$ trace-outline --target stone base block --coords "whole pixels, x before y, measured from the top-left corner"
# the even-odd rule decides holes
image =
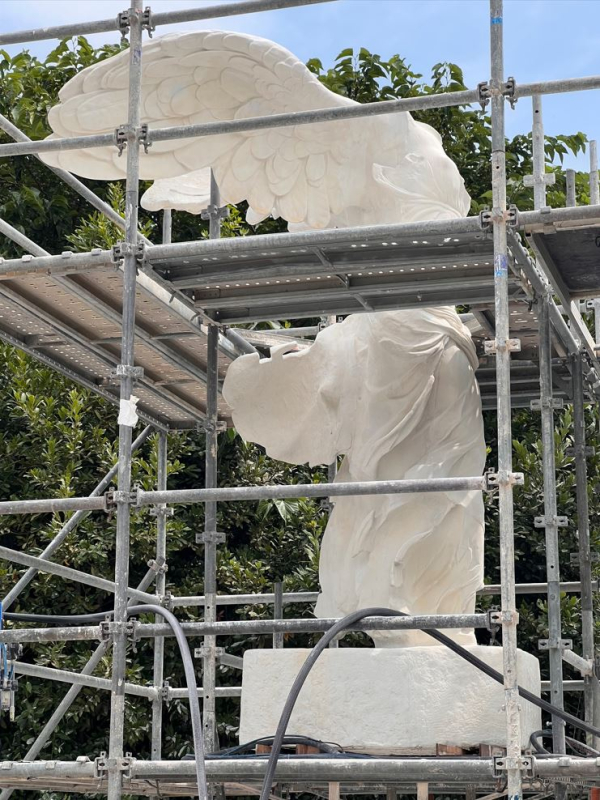
[[[345,749],[372,753],[435,752],[436,745],[453,745],[468,748],[484,744],[505,746],[506,729],[502,686],[443,646],[393,649],[329,649],[323,653],[305,683],[288,727],[288,733],[307,736],[339,744]],[[241,710],[240,742],[245,742],[274,734],[289,689],[309,651],[304,649],[248,650],[244,656]],[[530,654],[518,650],[519,684],[540,696],[539,661]],[[541,714],[538,708],[521,699],[522,746],[526,748],[531,732],[541,728]],[[501,647],[471,646],[469,650],[499,672],[503,669]]]

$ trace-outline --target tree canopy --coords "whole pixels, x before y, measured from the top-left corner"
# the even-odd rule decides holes
[[[0,496],[4,499],[88,494],[116,460],[116,413],[103,400],[52,372],[8,345],[0,345]],[[327,520],[327,513],[316,501],[271,501],[220,505],[218,529],[227,532],[227,543],[218,550],[218,584],[220,593],[270,592],[274,580],[284,580],[285,590],[317,590],[319,542]],[[121,233],[32,156],[0,160],[0,215],[51,252],[106,247],[121,238]],[[26,51],[12,57],[0,50],[0,111],[35,140],[49,134],[46,116],[63,84],[85,66],[112,55],[118,47],[94,48],[83,38],[61,43],[43,62]],[[428,78],[415,72],[398,54],[386,60],[371,52],[347,49],[327,68],[316,58],[307,65],[332,90],[363,103],[466,88],[458,65],[437,63]],[[515,469],[526,474],[525,486],[519,490],[516,512],[517,579],[521,582],[545,581],[543,533],[533,527],[533,517],[541,513],[540,421],[524,410],[514,416]],[[490,204],[490,120],[485,110],[453,107],[419,113],[418,118],[436,127],[465,179],[475,213]],[[219,484],[244,485],[325,480],[324,470],[293,467],[268,459],[260,447],[245,442],[231,429],[219,439]],[[94,757],[107,746],[109,693],[84,689],[42,754],[46,758]],[[66,691],[63,685],[22,677],[18,694],[16,723],[0,716],[0,735],[3,758],[21,758]],[[203,526],[203,509],[200,505],[181,510],[168,522],[168,587],[183,595],[202,594],[203,553],[194,536]],[[76,613],[109,609],[112,597],[93,588],[41,574],[20,597],[14,611]],[[92,514],[59,550],[60,559],[69,566],[110,578],[114,556],[115,518]],[[204,469],[204,439],[201,433],[169,435],[169,489],[201,486]],[[37,555],[63,525],[66,515],[0,518],[0,543]],[[559,513],[575,520],[573,457],[565,450],[571,442],[571,413],[568,408],[558,416],[555,434]],[[523,209],[532,207],[531,190],[524,187],[523,177],[532,171],[530,135],[520,135],[507,142],[509,200]],[[88,643],[48,643],[25,648],[24,659],[59,668],[80,670],[91,653]],[[141,580],[154,553],[154,520],[144,509],[133,515],[131,533],[131,585]],[[563,156],[586,149],[586,136],[578,132],[546,139],[547,169],[557,173],[557,183],[548,196],[549,205],[564,205]],[[127,698],[126,749],[144,758],[149,754],[150,705],[144,698]],[[189,750],[190,734],[186,704],[177,700],[169,705],[165,718],[164,756],[177,758]],[[520,646],[537,654],[537,639],[547,634],[545,597],[521,600]],[[486,581],[498,582],[499,556],[496,506],[492,499],[487,508]],[[134,458],[134,480],[148,490],[156,480],[156,441],[153,436]],[[244,221],[242,203],[224,224],[224,236],[243,236],[284,229],[280,220],[269,220],[254,228]],[[128,654],[128,679],[151,683],[151,643],[143,642]],[[198,217],[174,214],[174,241],[207,237],[207,224]],[[221,741],[233,741],[237,728],[238,700],[218,700]],[[579,598],[563,597],[563,635],[575,637],[580,621]],[[568,555],[576,550],[575,522],[560,536],[564,579],[577,579]],[[183,686],[182,672],[175,649],[167,645],[165,675],[174,685]],[[0,560],[0,598],[16,582],[23,569]],[[89,184],[115,207],[121,208],[123,193],[121,184]],[[220,608],[221,619],[271,614],[269,607]],[[231,653],[265,645],[264,637],[248,636],[226,642]],[[590,491],[593,543],[597,547],[600,506],[596,492]],[[495,416],[485,415],[490,464],[495,464]],[[142,212],[143,231],[152,238],[160,228],[159,216]],[[218,683],[239,685],[239,672],[221,665]],[[594,445],[598,425],[596,410],[587,411],[589,440]],[[589,460],[592,487],[599,478],[600,455]],[[19,248],[3,240],[3,256],[21,255]],[[310,644],[310,636],[287,637],[286,644]],[[577,180],[581,203],[587,201],[585,177]],[[107,656],[95,674],[109,676],[110,660]],[[296,615],[311,613],[305,605],[287,611]],[[366,637],[354,635],[351,643],[369,645]]]

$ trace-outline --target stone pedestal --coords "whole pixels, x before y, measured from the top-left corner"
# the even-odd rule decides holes
[[[503,689],[501,685],[443,646],[390,649],[329,649],[320,656],[301,692],[288,728],[289,733],[337,743],[345,749],[379,754],[434,753],[437,745],[451,745],[468,748],[484,744],[505,746],[506,738]],[[304,649],[248,650],[244,656],[241,714],[240,741],[244,742],[274,734],[289,689],[309,651]],[[518,650],[519,685],[540,696],[540,676],[538,659]],[[527,747],[531,732],[541,728],[541,711],[523,698],[521,704],[522,746]],[[470,646],[468,650],[502,673],[502,647]]]

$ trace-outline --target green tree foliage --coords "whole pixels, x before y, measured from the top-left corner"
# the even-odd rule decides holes
[[[10,347],[0,345],[0,496],[4,499],[88,494],[117,458],[114,408]],[[221,593],[270,592],[274,581],[283,580],[286,590],[316,590],[320,539],[328,516],[316,501],[298,501],[223,504],[219,510],[218,528],[227,532],[227,544],[218,550],[218,582]],[[122,237],[118,229],[90,208],[32,156],[0,160],[0,215],[52,252],[107,247]],[[0,50],[0,110],[34,139],[49,134],[46,118],[61,86],[83,67],[114,54],[116,47],[93,48],[82,38],[61,44],[42,62],[26,51],[13,57]],[[464,89],[462,70],[454,64],[437,63],[426,80],[397,55],[386,60],[364,49],[343,51],[330,69],[314,58],[308,66],[332,90],[362,103]],[[533,517],[541,512],[540,421],[524,410],[514,417],[515,469],[525,472],[527,482],[517,497],[516,538],[518,581],[544,581],[543,533],[533,528]],[[490,119],[479,109],[452,107],[415,115],[440,131],[447,151],[459,166],[473,199],[473,213],[489,204]],[[290,467],[267,458],[261,448],[244,441],[231,430],[219,438],[220,485],[245,485],[324,481],[324,471]],[[109,694],[84,689],[41,756],[69,759],[84,754],[93,757],[107,746]],[[66,691],[63,685],[22,678],[15,724],[0,716],[0,746],[3,758],[21,758]],[[203,553],[194,536],[204,525],[201,505],[180,509],[168,522],[168,588],[179,595],[202,594]],[[76,613],[110,608],[111,596],[89,587],[41,574],[19,598],[14,611]],[[92,513],[65,542],[58,556],[66,565],[110,578],[114,560],[115,519]],[[1,518],[0,543],[33,554],[40,553],[67,519],[66,515]],[[204,442],[201,433],[169,435],[169,488],[201,486],[204,476]],[[572,436],[569,410],[559,416],[556,431],[559,513],[575,517],[573,459],[565,452]],[[523,186],[523,176],[531,172],[531,136],[518,136],[507,143],[510,199],[524,209],[531,206],[531,191]],[[26,648],[23,658],[45,665],[80,671],[92,651],[88,643],[49,643]],[[154,520],[145,509],[133,515],[131,538],[131,586],[140,582],[154,553]],[[564,176],[559,167],[565,154],[585,149],[585,137],[578,133],[546,139],[547,169],[557,171],[557,184],[549,193],[550,204],[564,203]],[[189,748],[190,732],[186,703],[171,702],[165,716],[164,756],[181,757]],[[143,758],[149,753],[149,704],[145,699],[127,699],[126,748]],[[537,653],[537,639],[546,635],[545,599],[527,598],[521,605],[520,645]],[[133,477],[143,488],[153,487],[156,473],[156,439],[152,436],[134,458]],[[243,236],[283,229],[282,221],[270,220],[254,228],[244,221],[242,203],[222,226],[224,236]],[[499,564],[496,504],[488,503],[486,580],[497,583]],[[128,680],[151,684],[151,643],[142,641],[128,656]],[[207,237],[207,224],[197,216],[175,214],[174,241]],[[222,741],[231,741],[237,730],[238,700],[218,700]],[[184,685],[182,671],[173,642],[167,642],[165,675],[175,687]],[[575,635],[580,621],[578,598],[564,598],[565,636]],[[573,524],[560,539],[565,578],[577,578],[569,564],[569,553],[577,550]],[[14,584],[23,570],[0,560],[0,598]],[[90,184],[118,210],[122,211],[122,184]],[[220,608],[220,619],[271,614],[270,607]],[[225,643],[231,653],[265,645],[265,637],[246,636]],[[491,465],[495,463],[495,419],[491,413],[486,420]],[[219,666],[219,684],[239,684],[239,671]],[[160,219],[143,213],[144,234],[156,238]],[[590,494],[595,545],[600,509],[594,491]],[[592,483],[598,479],[600,456],[589,460]],[[589,434],[593,444],[598,419],[589,411]],[[110,676],[110,658],[106,657],[95,674]],[[577,176],[581,202],[587,200],[584,176]],[[311,637],[288,637],[286,644],[310,644]],[[4,241],[2,255],[20,254],[19,249]],[[310,614],[304,605],[287,610],[295,615]],[[368,644],[365,637],[355,636],[351,642]],[[181,613],[196,619],[191,608]]]

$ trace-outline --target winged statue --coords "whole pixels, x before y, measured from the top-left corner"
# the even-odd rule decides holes
[[[479,391],[475,378],[477,356],[469,333],[452,307],[356,314],[320,333],[311,348],[284,347],[262,360],[257,354],[240,357],[229,368],[223,391],[241,436],[264,445],[270,456],[293,463],[323,464],[344,457],[337,479],[346,481],[481,475],[486,456]],[[157,142],[140,155],[140,178],[154,181],[140,203],[149,210],[174,209],[198,213],[208,205],[211,168],[225,204],[247,201],[249,224],[271,216],[286,219],[291,230],[336,228],[459,217],[468,214],[470,199],[456,165],[446,156],[438,132],[403,112],[391,114]],[[338,497],[322,540],[318,616],[340,616],[365,606],[388,606],[414,614],[474,612],[476,591],[483,582],[483,504],[480,492],[454,492],[433,494]],[[204,31],[167,35],[143,45],[142,120],[152,129],[354,105],[354,101],[331,92],[293,54],[271,41],[240,33]],[[126,51],[82,71],[64,86],[48,116],[55,138],[111,132],[127,119],[128,55]],[[43,161],[91,179],[112,180],[125,178],[126,162],[114,146],[94,149],[56,151],[43,154]],[[425,645],[433,640],[418,631],[370,632],[377,646]],[[475,643],[472,631],[449,632],[463,644]]]

